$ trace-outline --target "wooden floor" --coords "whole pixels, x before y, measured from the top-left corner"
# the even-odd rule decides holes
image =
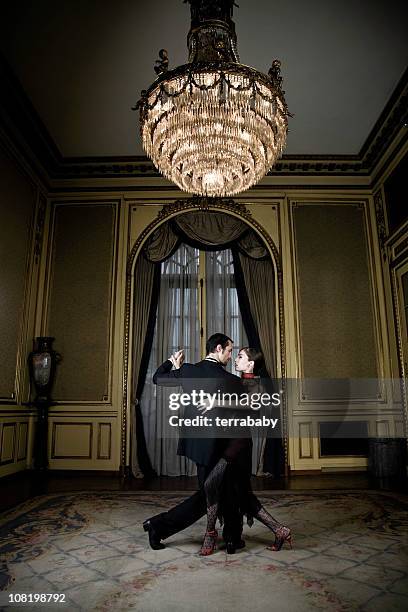
[[[38,474],[32,470],[0,479],[0,511],[8,510],[25,501],[42,494],[64,492],[102,490],[129,491],[145,490],[156,491],[195,491],[197,487],[197,481],[195,477],[158,477],[150,480],[130,478],[122,479],[116,474],[78,472],[59,472],[51,471]],[[384,489],[408,493],[407,481],[386,481],[373,478],[363,471],[358,473],[345,473],[292,475],[288,478],[275,480],[267,477],[252,477],[252,488],[257,491],[274,490],[300,490],[304,491],[321,490],[351,490],[355,489],[364,490]]]

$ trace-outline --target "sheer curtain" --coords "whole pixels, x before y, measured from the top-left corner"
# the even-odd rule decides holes
[[[232,359],[226,368],[235,374],[234,362],[240,347],[247,346],[248,342],[240,313],[235,282],[233,258],[230,248],[220,251],[205,252],[206,286],[207,337],[216,332],[226,333],[234,342],[234,346]]]
[[[199,325],[198,314],[198,274],[199,250],[182,244],[170,258],[161,264],[161,281],[159,302],[157,308],[156,326],[144,390],[141,398],[142,414],[147,447],[153,467],[158,475],[174,476],[195,474],[195,465],[188,459],[177,455],[177,439],[168,436],[170,428],[168,421],[168,395],[176,390],[153,385],[152,376],[159,365],[166,360],[168,356],[180,348],[184,348],[186,361],[195,362],[200,359]]]

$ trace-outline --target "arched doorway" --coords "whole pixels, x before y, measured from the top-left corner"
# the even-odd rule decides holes
[[[139,282],[135,283],[135,268],[143,248],[159,234],[159,238],[154,246],[162,248],[164,241],[169,254],[174,246],[170,241],[175,239],[165,232],[165,225],[178,220],[178,225],[183,225],[180,221],[190,213],[201,213],[201,219],[215,216],[219,218],[227,216],[232,222],[232,235],[236,228],[240,224],[254,235],[260,246],[265,250],[273,268],[275,300],[274,298],[273,316],[276,333],[276,350],[273,360],[272,370],[274,377],[282,378],[283,384],[285,379],[285,362],[283,316],[282,275],[279,253],[273,241],[260,224],[255,221],[245,206],[231,201],[211,200],[194,198],[178,201],[171,205],[164,206],[155,220],[144,229],[136,241],[128,258],[125,324],[125,342],[124,359],[125,371],[123,395],[122,446],[122,466],[130,466],[130,417],[132,406],[134,379],[134,374],[140,365],[132,352],[137,334],[144,336],[139,325],[135,325],[134,299],[135,291],[143,290]],[[287,464],[287,426],[285,398],[283,398],[282,411],[282,427],[284,438],[285,459]],[[228,243],[224,235],[223,239],[212,241],[216,244]],[[193,242],[196,237],[193,229]]]

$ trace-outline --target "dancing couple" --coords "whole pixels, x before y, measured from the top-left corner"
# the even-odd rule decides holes
[[[279,551],[286,541],[291,547],[291,530],[271,516],[253,493],[250,486],[252,453],[252,442],[250,431],[235,436],[230,430],[227,438],[212,436],[201,437],[183,436],[179,439],[177,454],[187,457],[196,463],[199,491],[168,511],[149,518],[143,524],[144,530],[148,532],[150,546],[156,550],[166,547],[161,541],[190,526],[203,516],[207,514],[207,528],[199,555],[206,556],[212,554],[216,548],[218,533],[216,529],[217,518],[223,523],[223,535],[227,553],[232,554],[246,545],[242,539],[243,515],[247,516],[249,525],[255,517],[275,534],[275,539],[269,550]],[[204,392],[209,394],[224,393],[249,393],[260,383],[259,372],[263,364],[263,354],[249,347],[241,348],[235,362],[235,368],[241,377],[229,373],[225,368],[232,356],[233,341],[225,334],[216,333],[207,340],[205,359],[195,364],[184,363],[183,350],[178,351],[159,367],[152,378],[155,384],[166,386],[182,386],[183,392],[192,395],[199,383]],[[197,405],[191,404],[185,407],[184,418],[194,418],[197,414]]]

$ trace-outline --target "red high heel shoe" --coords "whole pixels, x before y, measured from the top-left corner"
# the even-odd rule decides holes
[[[217,529],[212,531],[206,531],[204,539],[203,544],[199,552],[199,556],[207,556],[212,554],[216,550],[217,546],[217,542],[218,534]]]
[[[284,543],[287,542],[292,550],[292,537],[290,528],[283,526],[277,529],[275,533],[275,542],[267,549],[274,551],[280,551]]]

